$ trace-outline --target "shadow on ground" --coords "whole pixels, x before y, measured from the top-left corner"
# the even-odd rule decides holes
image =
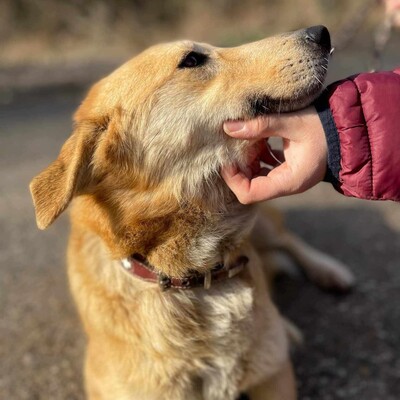
[[[1,264],[0,287],[0,399],[33,400],[39,399],[68,400],[83,399],[81,369],[84,345],[84,339],[68,290],[65,269],[65,254],[68,226],[65,215],[49,231],[41,232],[36,229],[31,202],[27,187],[31,178],[57,155],[58,150],[70,131],[70,116],[82,97],[82,92],[17,97],[1,110],[0,153],[1,188],[0,205],[0,260]],[[289,227],[314,246],[335,256],[350,265],[359,283],[353,292],[345,296],[322,292],[307,281],[282,278],[277,283],[278,302],[283,312],[301,328],[305,337],[305,345],[293,354],[299,383],[300,399],[324,400],[337,399],[358,400],[397,399],[400,392],[400,233],[390,229],[380,210],[369,203],[332,201],[328,204],[326,199],[334,197],[332,189],[327,186],[310,195],[314,203],[310,205],[300,197],[293,198],[289,208],[284,201],[276,203],[284,209]]]

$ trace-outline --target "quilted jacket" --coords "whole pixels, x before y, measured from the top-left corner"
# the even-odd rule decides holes
[[[400,201],[400,68],[389,72],[361,73],[330,85],[321,97],[316,101],[315,105],[325,130],[328,146],[328,168],[326,180],[332,182],[336,189],[345,195],[366,199],[379,200],[391,200]]]

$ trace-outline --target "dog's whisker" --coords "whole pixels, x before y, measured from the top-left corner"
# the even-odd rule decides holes
[[[323,84],[323,83],[314,73],[313,76],[322,86]]]
[[[278,109],[278,114],[279,116],[281,112],[282,102],[283,98],[281,97],[280,97]]]

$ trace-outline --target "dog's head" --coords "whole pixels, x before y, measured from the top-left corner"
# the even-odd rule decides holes
[[[57,160],[32,181],[31,186],[39,228],[46,228],[64,210],[75,195],[95,193],[104,199],[104,204],[117,193],[121,202],[131,201],[135,196],[141,195],[143,205],[158,196],[184,201],[190,197],[204,196],[204,187],[223,184],[218,176],[221,165],[232,163],[244,163],[250,143],[233,139],[223,133],[222,126],[225,120],[247,119],[270,112],[284,112],[301,108],[309,104],[320,93],[326,72],[330,48],[329,32],[321,26],[282,35],[234,48],[217,48],[209,45],[184,41],[154,46],[129,61],[93,87],[75,115],[75,130],[64,145]]]

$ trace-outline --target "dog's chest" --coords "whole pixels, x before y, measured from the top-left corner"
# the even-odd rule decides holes
[[[249,352],[253,341],[254,313],[254,292],[242,279],[235,279],[222,285],[216,285],[207,291],[201,290],[179,293],[165,293],[156,299],[145,296],[141,300],[141,307],[151,314],[151,323],[143,327],[137,349],[143,352],[140,360],[143,370],[152,369],[152,376],[143,377],[159,388],[162,381],[162,393],[169,393],[164,398],[221,400],[234,399],[238,392],[238,387],[244,376],[244,360]],[[151,303],[160,309],[151,310]]]
[[[235,398],[239,383],[244,376],[243,361],[251,346],[252,340],[252,329],[254,322],[254,294],[252,289],[244,285],[240,282],[232,282],[224,292],[219,293],[218,288],[213,292],[203,292],[201,301],[209,338],[208,345],[211,356],[204,360],[204,366],[200,372],[202,383],[202,391],[206,400]]]

